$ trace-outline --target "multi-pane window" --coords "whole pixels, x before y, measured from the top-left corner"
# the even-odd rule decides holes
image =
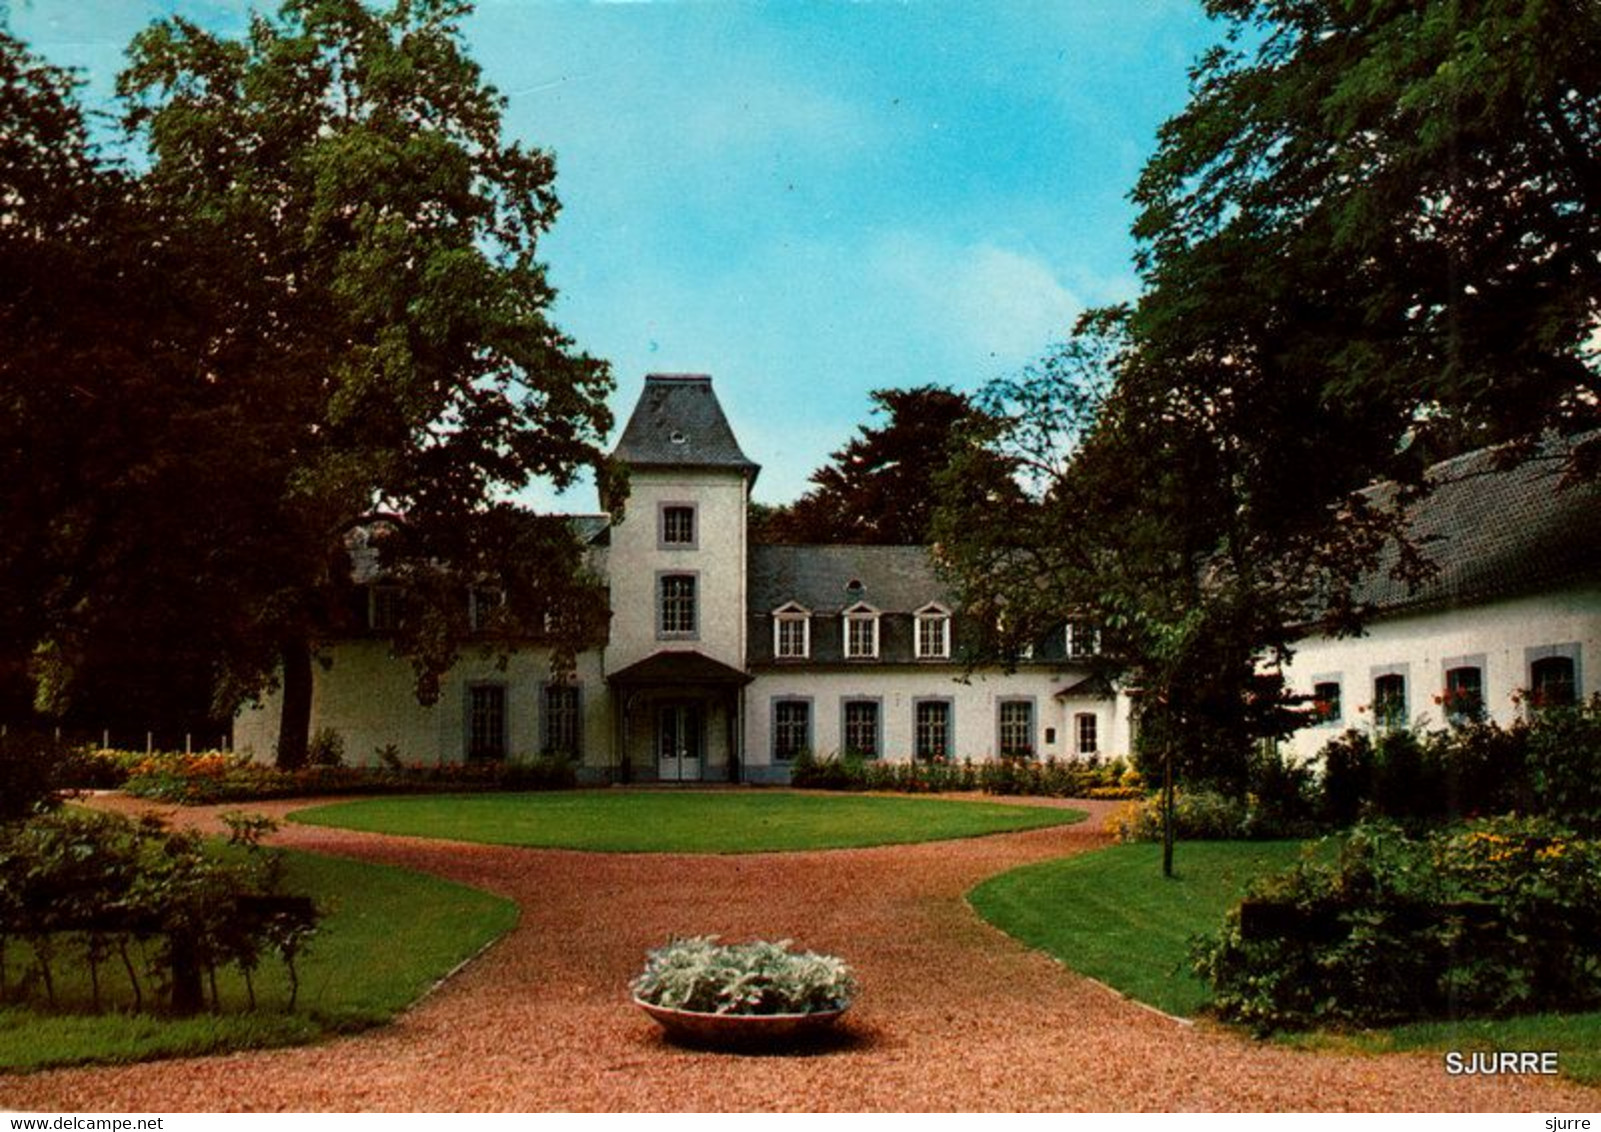
[[[1483,721],[1484,715],[1483,672],[1477,665],[1463,665],[1448,669],[1445,674],[1445,686],[1442,704],[1447,721],[1454,725]]]
[[[878,653],[878,615],[874,612],[863,610],[853,610],[845,614],[845,657],[855,659],[876,657]]]
[[[664,574],[659,577],[659,632],[663,635],[685,635],[695,633],[697,625],[696,618],[696,603],[697,577],[692,574]]]
[[[472,760],[500,760],[506,756],[506,696],[504,686],[495,684],[477,684],[468,687],[468,758]]]
[[[1342,715],[1341,684],[1337,681],[1321,681],[1314,684],[1312,696],[1313,700],[1313,718],[1316,723],[1329,725],[1341,723]]]
[[[877,701],[863,700],[850,700],[844,704],[844,745],[846,754],[875,759],[880,753],[880,706]]]
[[[1080,713],[1075,716],[1075,726],[1076,752],[1080,755],[1090,755],[1098,752],[1098,717],[1092,713]]]
[[[949,757],[951,747],[951,704],[947,701],[918,701],[914,708],[914,756],[921,761]]]
[[[386,585],[379,585],[371,588],[369,598],[369,628],[378,631],[392,631],[400,627],[405,605],[405,592],[400,586]]]
[[[1020,700],[1002,700],[998,706],[999,753],[1004,758],[1031,758],[1034,753],[1034,705],[1032,701]]]
[[[950,630],[951,620],[949,614],[939,609],[918,613],[916,620],[916,654],[919,659],[946,658],[950,657]]]
[[[675,505],[663,505],[661,512],[661,542],[668,546],[694,546],[696,541],[695,526],[695,508],[690,505]]]
[[[470,628],[475,632],[482,631],[491,626],[495,613],[504,602],[505,598],[504,592],[497,587],[489,586],[474,586],[469,591],[468,596]]]
[[[773,750],[775,759],[785,761],[791,760],[810,747],[810,702],[805,700],[788,699],[775,701],[773,705]]]
[[[803,659],[809,656],[809,640],[810,616],[802,611],[791,609],[775,613],[775,632],[774,651],[777,658]]]
[[[561,684],[549,684],[544,689],[544,751],[575,757],[580,753],[580,694],[577,685]]]
[[[1381,727],[1390,728],[1406,727],[1409,720],[1406,697],[1406,680],[1404,674],[1390,673],[1375,677],[1374,684],[1373,709],[1375,722]]]
[[[1576,666],[1573,658],[1566,656],[1550,656],[1533,661],[1530,666],[1530,689],[1532,706],[1539,708],[1571,706],[1577,702]]]
[[[1100,652],[1100,629],[1086,622],[1069,621],[1065,627],[1065,645],[1067,658],[1079,658],[1093,656]]]

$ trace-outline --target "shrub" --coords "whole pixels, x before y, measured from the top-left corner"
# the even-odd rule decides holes
[[[1542,708],[1528,729],[1527,750],[1530,793],[1537,812],[1552,815],[1589,835],[1601,835],[1601,756],[1601,694],[1585,704],[1569,708]]]
[[[678,938],[648,953],[645,969],[629,985],[639,1000],[671,1009],[720,1014],[757,1015],[813,1013],[846,1008],[854,996],[858,985],[849,967],[838,957],[810,952],[793,952],[790,941],[719,944],[716,937]]]
[[[1214,1007],[1222,1017],[1263,1030],[1325,1026],[1377,1026],[1424,1019],[1594,1008],[1601,996],[1601,844],[1576,838],[1560,827],[1539,819],[1499,818],[1414,838],[1392,823],[1358,826],[1331,865],[1308,858],[1288,872],[1256,881],[1226,918],[1220,937],[1196,945],[1196,970],[1214,986]],[[1250,906],[1266,906],[1281,922],[1271,930],[1249,929]]]
[[[66,764],[68,748],[58,741],[41,734],[20,733],[0,736],[0,823],[18,821],[56,805],[67,784]]]
[[[242,970],[247,985],[262,956],[275,951],[287,964],[294,985],[294,962],[317,925],[316,911],[282,900],[278,855],[259,850],[259,837],[272,826],[263,819],[234,818],[233,840],[247,850],[242,862],[225,861],[206,852],[198,833],[172,831],[151,818],[138,823],[116,815],[67,808],[0,830],[0,1000],[8,996],[7,943],[17,940],[28,945],[29,964],[9,996],[24,999],[40,985],[50,1006],[57,1005],[55,970],[59,959],[79,960],[89,970],[92,1008],[101,1007],[101,967],[115,956],[128,982],[135,1010],[145,1005],[145,987],[155,990],[177,1010],[199,1009],[204,999],[202,976],[208,976],[216,1006],[215,971],[230,964]],[[149,960],[142,978],[132,955]]]
[[[1312,767],[1288,758],[1275,745],[1266,745],[1255,752],[1247,765],[1247,814],[1243,832],[1248,836],[1258,838],[1305,837],[1317,832],[1318,791],[1315,772]]]
[[[307,762],[311,767],[344,767],[345,745],[343,737],[338,730],[331,728],[322,728],[315,732],[309,739],[307,751]]]
[[[1188,840],[1221,840],[1241,838],[1248,835],[1248,812],[1245,802],[1208,789],[1175,789],[1175,837]],[[1105,828],[1123,842],[1160,840],[1163,836],[1164,816],[1161,794],[1157,793],[1119,808],[1108,817]]]

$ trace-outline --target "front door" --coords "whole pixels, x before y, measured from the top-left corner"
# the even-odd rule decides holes
[[[704,732],[701,705],[693,703],[660,704],[657,715],[657,745],[659,778],[663,781],[700,781]]]

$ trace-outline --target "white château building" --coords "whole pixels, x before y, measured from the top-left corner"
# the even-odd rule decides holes
[[[1571,704],[1601,692],[1601,669],[1593,659],[1601,654],[1601,484],[1569,477],[1573,446],[1596,439],[1591,434],[1568,440],[1551,439],[1515,467],[1505,467],[1494,450],[1475,451],[1432,467],[1427,491],[1408,516],[1411,537],[1436,568],[1432,576],[1412,587],[1381,570],[1366,580],[1356,596],[1375,611],[1361,637],[1340,639],[1310,637],[1300,641],[1285,674],[1294,690],[1315,697],[1323,721],[1298,732],[1290,742],[1296,755],[1310,758],[1329,738],[1345,729],[1397,726],[1440,728],[1462,719],[1484,718],[1506,725],[1539,704]]]
[[[580,654],[572,678],[553,683],[547,649],[521,648],[503,665],[468,648],[446,678],[436,704],[416,702],[411,667],[387,647],[381,579],[368,576],[372,630],[328,648],[315,676],[312,729],[338,731],[350,762],[371,762],[386,748],[408,762],[448,762],[574,752],[584,781],[783,782],[800,751],[891,759],[987,759],[1003,756],[1083,758],[1128,752],[1129,702],[1093,676],[1087,662],[1093,634],[1066,626],[1011,669],[969,668],[962,644],[975,629],[937,576],[924,546],[767,546],[748,543],[747,508],[759,467],[744,454],[705,375],[651,375],[613,453],[630,471],[630,496],[622,519],[583,521],[594,567],[609,585],[610,634],[602,647]],[[235,748],[267,760],[275,748],[279,703],[271,696],[236,719]]]
[[[705,375],[651,375],[614,452],[631,473],[625,516],[575,518],[610,596],[610,632],[603,646],[580,654],[572,677],[552,681],[548,650],[531,645],[505,662],[466,648],[432,706],[416,702],[411,667],[387,647],[382,581],[368,570],[370,631],[329,647],[315,675],[312,728],[338,731],[350,762],[371,762],[386,748],[409,762],[452,762],[572,753],[583,780],[784,783],[799,752],[885,759],[1089,758],[1130,752],[1131,701],[1090,672],[1094,632],[1065,625],[1009,670],[967,665],[962,648],[976,630],[937,575],[924,546],[751,546],[746,515],[758,466],[744,454]],[[1483,451],[1434,468],[1432,488],[1410,516],[1414,536],[1439,570],[1416,588],[1376,574],[1359,596],[1377,611],[1362,637],[1305,638],[1284,672],[1294,690],[1317,698],[1323,718],[1288,741],[1304,759],[1346,727],[1441,726],[1468,715],[1509,723],[1532,702],[1569,703],[1601,691],[1601,563],[1601,485],[1563,483],[1569,445],[1557,442],[1510,470]],[[236,719],[235,748],[266,760],[274,752],[279,704],[270,697]]]

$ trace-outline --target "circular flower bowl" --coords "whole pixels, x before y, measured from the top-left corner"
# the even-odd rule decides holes
[[[831,1034],[835,1024],[848,1007],[831,1010],[793,1014],[719,1014],[681,1010],[657,1005],[635,997],[634,1002],[661,1026],[667,1039],[679,1044],[722,1049],[766,1049],[815,1043]]]

